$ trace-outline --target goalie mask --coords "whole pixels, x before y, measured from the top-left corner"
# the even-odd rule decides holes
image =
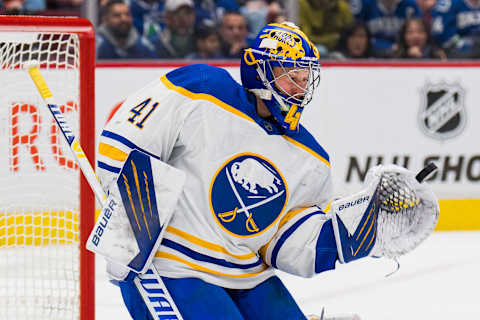
[[[292,23],[285,22],[281,24],[269,24],[262,29],[257,36],[251,48],[246,49],[241,64],[241,78],[243,86],[262,100],[274,117],[286,131],[297,131],[299,126],[299,120],[304,107],[311,101],[315,89],[319,83],[319,54],[317,49],[309,40],[305,34]]]

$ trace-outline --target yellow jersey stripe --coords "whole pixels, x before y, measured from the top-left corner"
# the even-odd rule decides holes
[[[266,257],[266,253],[271,242],[272,242],[273,238],[269,240],[265,245],[261,247],[259,251],[260,255],[264,261],[267,261]]]
[[[189,234],[183,231],[171,226],[167,226],[166,232],[176,235],[186,240],[199,246],[213,251],[220,252],[240,260],[247,260],[255,257],[255,254],[252,252],[248,254],[239,255],[228,252],[224,247],[218,245],[201,239],[195,236]]]
[[[227,277],[240,278],[254,277],[260,274],[268,268],[268,267],[264,265],[261,271],[254,273],[237,274],[237,275],[233,274],[229,274],[210,269],[183,259],[170,253],[161,251],[157,251],[155,255],[156,258],[163,258],[176,261],[186,265],[195,270],[208,273]]]
[[[251,118],[245,114],[239,111],[233,107],[227,104],[215,97],[211,95],[203,93],[195,93],[188,90],[182,87],[174,85],[173,83],[169,81],[165,75],[161,77],[162,83],[168,88],[177,92],[189,98],[196,100],[206,100],[215,104],[223,109],[247,120],[255,123],[255,121]]]
[[[291,138],[287,136],[283,135],[284,138],[288,141],[295,145],[311,154],[320,160],[324,163],[330,168],[331,166],[328,160],[327,160],[319,154],[314,151],[306,146]]]
[[[100,154],[114,160],[119,161],[124,161],[128,158],[128,154],[117,148],[113,146],[104,143],[100,143],[99,146],[99,154]]]
[[[278,230],[289,221],[294,217],[301,212],[302,212],[309,208],[299,208],[301,209],[293,210],[289,211],[280,221],[279,224],[277,231]],[[259,252],[261,256],[261,257],[265,259],[266,255],[266,251],[267,251],[269,246],[273,239],[272,237],[265,245],[260,248]]]
[[[279,229],[294,217],[298,214],[310,208],[310,207],[306,208],[302,208],[294,210],[289,211],[280,221],[278,228]]]

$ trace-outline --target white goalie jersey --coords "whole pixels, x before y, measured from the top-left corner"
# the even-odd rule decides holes
[[[223,287],[241,289],[251,288],[273,275],[273,267],[298,275],[309,276],[334,267],[337,252],[330,221],[322,211],[331,197],[331,173],[328,155],[303,126],[297,133],[282,136],[274,125],[258,117],[255,106],[243,88],[225,70],[205,65],[191,65],[168,73],[127,98],[100,135],[97,161],[98,175],[104,187],[115,181],[130,151],[135,148],[186,173],[185,185],[175,210],[153,261],[161,275],[174,278],[194,277]],[[323,246],[329,257],[317,254],[318,246]],[[133,182],[131,189],[136,190]]]

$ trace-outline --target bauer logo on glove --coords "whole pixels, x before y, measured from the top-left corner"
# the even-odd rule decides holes
[[[332,204],[332,220],[340,262],[344,263],[368,256],[374,245],[376,240],[377,222],[379,208],[379,204],[377,194],[378,193],[379,179],[370,183],[366,189],[360,192],[344,198],[336,200]]]

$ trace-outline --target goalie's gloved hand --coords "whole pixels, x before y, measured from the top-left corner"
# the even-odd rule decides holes
[[[332,221],[339,259],[340,263],[346,263],[369,255],[375,245],[378,213],[379,212],[378,189],[380,182],[380,177],[372,176],[370,180],[366,182],[366,187],[361,191],[350,196],[344,197],[333,201],[331,207],[332,217]]]
[[[340,262],[347,262],[371,255],[379,257],[383,256],[394,258],[404,254],[412,250],[431,234],[438,220],[439,210],[438,200],[426,183],[421,183],[416,180],[414,173],[404,168],[394,165],[372,167],[367,174],[364,190],[351,196],[339,199],[332,203],[332,219]]]
[[[378,196],[380,207],[377,223],[377,237],[375,246],[371,253],[373,256],[383,256],[391,258],[395,258],[409,252],[415,248],[432,233],[437,223],[439,215],[439,207],[438,200],[428,183],[422,183],[417,180],[414,172],[395,165],[376,166],[367,174],[367,178],[371,179],[381,176],[381,182],[379,187]],[[368,175],[373,176],[369,178]]]

